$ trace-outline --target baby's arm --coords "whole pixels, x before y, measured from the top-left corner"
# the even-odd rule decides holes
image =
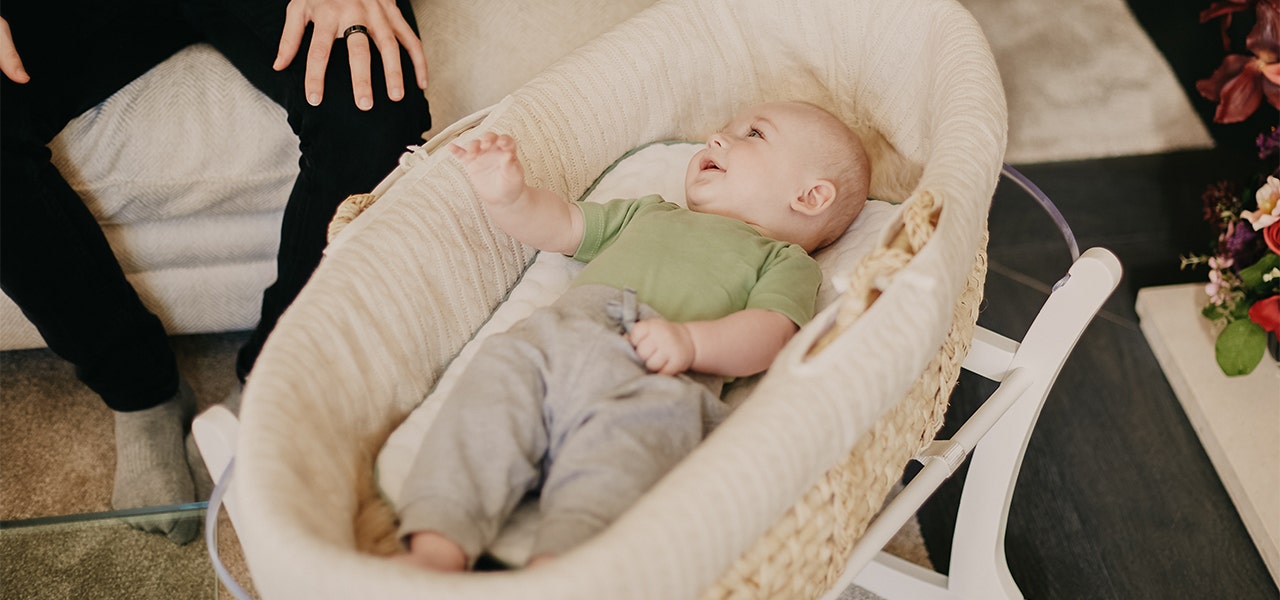
[[[705,373],[737,377],[753,375],[767,369],[782,348],[798,330],[798,326],[788,317],[771,310],[749,308],[716,320],[674,323],[661,318],[646,319],[636,323],[628,337],[638,354],[650,370],[662,374],[673,375],[689,370]]]
[[[580,211],[555,193],[526,185],[523,168],[516,154],[516,143],[510,136],[487,133],[464,146],[450,144],[449,149],[463,164],[478,196],[496,225],[509,235],[540,250],[572,255],[577,250],[583,236],[583,219]]]

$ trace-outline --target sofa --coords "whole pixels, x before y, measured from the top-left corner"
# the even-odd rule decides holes
[[[144,303],[160,317],[170,335],[250,330],[258,320],[262,292],[273,280],[282,211],[297,172],[297,139],[287,125],[284,111],[252,86],[211,46],[198,44],[182,50],[71,123],[50,143],[55,165],[100,221],[112,248]],[[424,133],[424,140],[459,119],[492,104],[562,56],[649,4],[654,0],[545,0],[497,5],[465,0],[414,0],[414,7],[429,66],[428,96],[434,128]],[[0,294],[0,351],[44,347],[44,341],[14,303]]]

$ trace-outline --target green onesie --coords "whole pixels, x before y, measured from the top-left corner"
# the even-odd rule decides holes
[[[651,195],[636,199],[621,199],[602,204],[586,202],[579,203],[584,219],[584,237],[573,258],[588,263],[572,285],[602,284],[621,289],[636,289],[640,301],[649,305],[670,321],[714,320],[747,308],[768,309],[785,315],[801,327],[813,317],[817,292],[823,276],[816,262],[800,246],[767,238],[737,219],[695,212]]]

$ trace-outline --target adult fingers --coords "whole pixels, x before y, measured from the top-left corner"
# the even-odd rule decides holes
[[[363,110],[370,110],[373,105],[371,72],[370,65],[371,56],[369,35],[365,33],[352,33],[346,36],[346,41],[351,77],[353,96],[357,107]]]
[[[273,70],[280,71],[287,67],[295,57],[303,39],[308,20],[304,12],[302,4],[298,2],[290,2],[286,9],[286,18],[278,48],[278,52],[273,65]]]
[[[379,35],[376,41],[382,60],[388,98],[393,101],[400,101],[404,96],[404,79],[397,40],[393,34]]]
[[[30,81],[30,76],[26,71],[13,40],[10,28],[6,20],[0,17],[0,69],[10,80],[20,84]]]
[[[425,89],[428,82],[428,68],[421,39],[414,33],[412,27],[399,11],[393,11],[389,16],[392,29],[399,44],[404,46],[409,55],[414,71],[416,83],[419,89]],[[397,50],[396,55],[398,65],[399,63],[399,54]]]
[[[380,55],[383,67],[387,96],[393,101],[400,101],[404,96],[404,79],[400,57],[398,36],[395,28],[394,19],[389,21],[387,12],[379,5],[375,4],[366,16],[368,23],[367,34],[376,46]],[[395,17],[400,17],[399,12],[395,11]]]
[[[329,25],[323,25],[319,22],[313,22],[314,28],[310,45],[308,50],[304,86],[307,96],[307,101],[314,106],[318,106],[323,98],[325,73],[333,42],[337,35],[336,27]]]

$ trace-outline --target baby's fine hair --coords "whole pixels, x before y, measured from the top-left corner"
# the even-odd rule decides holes
[[[809,102],[798,102],[821,114],[825,122],[821,128],[825,134],[824,145],[827,151],[821,153],[820,169],[836,186],[837,195],[828,215],[828,224],[818,248],[822,248],[838,239],[860,213],[867,199],[871,177],[871,163],[860,137],[845,123],[825,108]]]

